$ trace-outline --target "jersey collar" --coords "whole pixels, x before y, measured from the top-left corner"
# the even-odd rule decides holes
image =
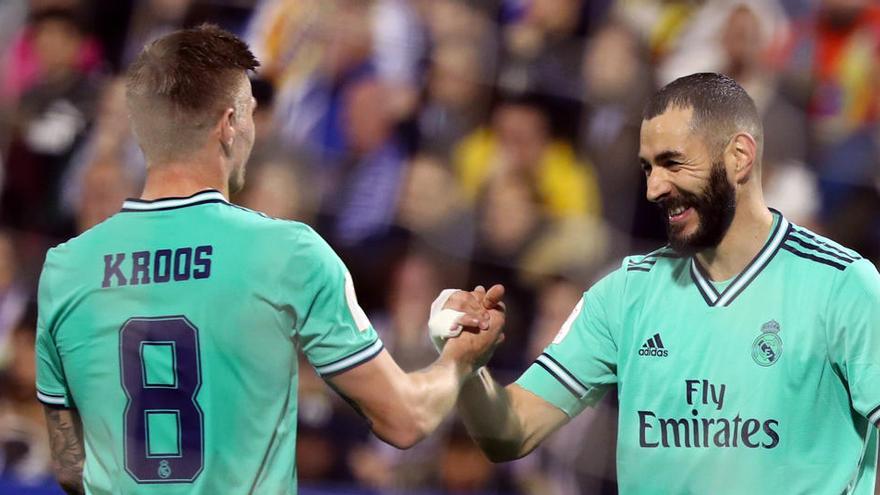
[[[740,274],[735,277],[727,287],[719,293],[710,280],[708,276],[695,257],[691,257],[690,274],[697,288],[708,305],[712,307],[721,307],[728,306],[747,287],[770,262],[782,245],[790,229],[790,224],[778,211],[771,209],[772,214],[777,217],[774,228],[764,246]]]
[[[167,210],[208,203],[229,203],[222,193],[214,189],[210,189],[199,192],[187,197],[171,197],[161,198],[154,200],[146,200],[131,198],[125,200],[121,212],[150,211],[156,211]]]

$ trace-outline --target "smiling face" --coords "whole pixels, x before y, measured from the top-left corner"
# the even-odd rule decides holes
[[[731,225],[736,209],[736,195],[734,186],[728,176],[721,149],[711,148],[701,134],[694,131],[692,126],[693,108],[684,109],[672,106],[657,116],[642,122],[639,157],[647,178],[647,199],[663,209],[670,245],[681,254],[692,254],[718,245]]]

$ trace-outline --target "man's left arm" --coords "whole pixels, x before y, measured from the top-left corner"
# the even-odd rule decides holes
[[[54,336],[58,329],[53,328],[55,301],[51,296],[53,285],[49,279],[52,251],[50,250],[39,283],[37,332],[35,344],[36,364],[36,398],[43,404],[48,429],[52,459],[52,471],[61,487],[69,494],[85,494],[82,475],[85,455],[82,422],[68,387],[60,352]]]
[[[85,455],[81,420],[76,409],[71,409],[48,406],[44,406],[44,410],[48,428],[52,461],[52,470],[56,479],[67,494],[72,495],[81,495],[85,494],[82,476]]]

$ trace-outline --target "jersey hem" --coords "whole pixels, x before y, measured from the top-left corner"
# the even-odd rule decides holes
[[[544,367],[539,365],[535,361],[515,383],[530,393],[563,412],[567,417],[572,418],[578,415],[582,408],[580,400],[560,381]],[[550,379],[546,384],[542,385],[536,381],[541,382],[547,379],[548,376]]]
[[[328,378],[350,370],[367,362],[378,356],[380,352],[384,349],[384,345],[378,337],[373,342],[366,347],[330,363],[323,365],[314,367],[317,373],[324,378]]]
[[[46,405],[57,407],[61,407],[68,408],[66,395],[62,394],[52,393],[47,393],[42,391],[38,389],[36,393],[36,398],[42,403]]]
[[[869,422],[878,427],[880,427],[880,405],[878,405],[867,414],[867,418]]]
[[[581,399],[587,395],[589,389],[580,382],[576,377],[557,361],[548,354],[543,352],[536,360],[534,364],[537,364],[561,384],[577,399]]]

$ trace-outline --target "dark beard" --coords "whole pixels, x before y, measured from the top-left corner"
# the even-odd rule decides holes
[[[669,243],[674,250],[682,255],[689,256],[706,249],[713,248],[718,245],[731,225],[736,211],[735,192],[732,184],[728,181],[723,164],[714,161],[707,186],[701,194],[679,191],[676,197],[667,199],[659,204],[663,211]],[[689,236],[682,235],[679,229],[673,227],[669,222],[668,211],[681,206],[692,207],[697,215],[698,223],[697,230]]]

